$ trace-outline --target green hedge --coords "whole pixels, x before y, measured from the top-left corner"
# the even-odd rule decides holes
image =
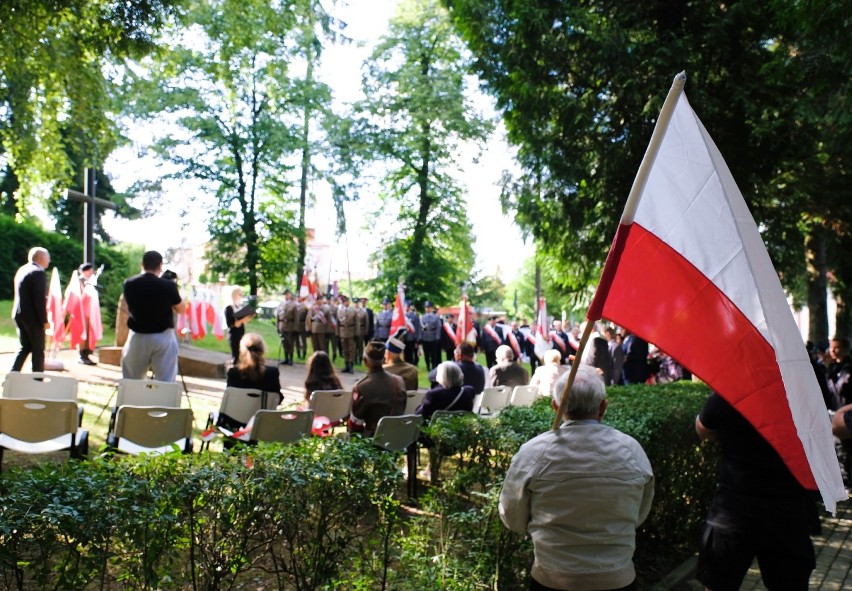
[[[522,443],[550,428],[553,413],[545,399],[530,408],[506,408],[495,420],[468,416],[442,420],[424,430],[432,442],[432,471],[440,469],[440,480],[419,497],[419,510],[401,510],[397,497],[404,488],[401,460],[359,439],[331,438],[306,440],[289,446],[266,445],[227,452],[142,458],[101,456],[89,461],[13,470],[0,476],[0,586],[7,589],[225,589],[232,588],[430,591],[491,589],[509,591],[527,588],[533,550],[528,538],[503,528],[497,509],[499,490],[512,457]],[[707,388],[687,383],[611,388],[606,422],[634,436],[645,448],[656,476],[656,493],[651,516],[639,531],[636,559],[641,589],[660,578],[695,549],[697,527],[706,510],[715,482],[716,447],[699,445],[693,429],[694,418],[708,393]]]
[[[83,261],[83,245],[56,232],[49,232],[31,222],[16,222],[14,218],[6,215],[0,215],[0,232],[4,247],[0,249],[0,300],[11,300],[13,296],[13,281],[16,270],[27,261],[28,250],[36,246],[42,246],[48,249],[51,254],[51,265],[59,270],[63,293],[73,272]],[[130,261],[117,247],[96,243],[96,265],[104,264],[104,271],[99,280],[102,315],[105,326],[114,326],[117,304],[124,280],[139,271],[139,261]]]

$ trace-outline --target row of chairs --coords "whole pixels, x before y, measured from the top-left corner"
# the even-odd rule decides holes
[[[531,406],[536,399],[540,396],[539,390],[537,386],[517,386],[513,388],[509,386],[493,386],[485,388],[481,395],[478,396],[474,403],[474,412],[481,415],[497,415],[499,411],[508,406]]]

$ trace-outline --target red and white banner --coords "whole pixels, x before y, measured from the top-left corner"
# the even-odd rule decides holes
[[[299,291],[299,296],[306,298],[310,295],[310,292],[308,280],[306,271],[303,274]]]
[[[410,334],[413,336],[415,331],[413,324],[405,315],[404,303],[405,301],[405,294],[404,287],[399,285],[393,309],[391,326],[389,334],[394,335],[398,329],[403,328]]]
[[[507,333],[507,339],[515,355],[515,360],[520,360],[522,355],[521,350],[520,343],[514,334],[510,329]]]
[[[538,314],[533,330],[535,341],[534,352],[539,359],[543,359],[544,353],[552,348],[552,343],[549,332],[548,327],[546,301],[545,297],[539,297]]]
[[[466,342],[475,345],[477,341],[477,336],[474,328],[469,304],[466,296],[464,296],[461,302],[456,334],[456,342],[459,346],[462,342]]]
[[[502,339],[495,329],[489,324],[484,324],[483,329],[489,336],[498,346],[502,344]]]
[[[443,324],[443,328],[446,333],[451,341],[458,344],[458,338],[456,332],[450,323],[445,321]]]
[[[817,381],[779,280],[749,210],[723,158],[683,94],[684,75],[678,75],[664,105],[648,149],[633,186],[587,318],[591,321],[605,317],[623,326],[675,358],[733,405],[770,443],[802,486],[820,491],[827,510],[835,512],[837,501],[846,499],[828,418]],[[726,343],[721,347],[695,347],[696,342]]]
[[[63,307],[63,299],[58,271],[55,266],[52,270],[47,299],[47,317],[50,324],[53,340],[53,350],[59,350],[65,338],[65,311]]]

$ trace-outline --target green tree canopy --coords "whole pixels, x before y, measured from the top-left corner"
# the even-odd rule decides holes
[[[381,162],[384,167],[381,221],[386,243],[375,259],[380,272],[376,282],[378,293],[392,294],[400,277],[404,278],[410,298],[415,301],[429,299],[438,304],[458,300],[464,283],[470,280],[473,270],[473,254],[471,232],[461,188],[452,175],[457,169],[457,154],[462,141],[481,142],[490,130],[490,124],[478,114],[467,93],[467,61],[461,41],[455,36],[444,9],[432,0],[409,0],[400,4],[386,34],[375,49],[367,64],[363,82],[364,100],[355,105],[351,121],[345,127],[353,149],[366,161]]]

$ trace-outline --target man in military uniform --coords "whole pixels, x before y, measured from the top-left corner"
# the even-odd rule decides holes
[[[360,297],[360,308],[366,314],[365,331],[362,336],[364,340],[363,345],[365,346],[376,337],[374,328],[375,324],[375,319],[373,310],[369,308],[367,304],[368,300],[364,297]]]
[[[383,369],[385,350],[384,343],[374,340],[364,349],[363,358],[369,374],[354,386],[352,393],[352,404],[349,425],[350,430],[362,432],[367,436],[372,436],[375,432],[378,422],[382,417],[400,415],[404,413],[406,402],[406,393],[404,381],[398,376],[390,374]]]
[[[277,311],[277,326],[284,352],[284,360],[281,364],[288,365],[293,365],[293,360],[296,330],[296,326],[298,318],[298,306],[292,295],[291,291],[288,288],[284,293],[284,301],[279,304]]]
[[[327,340],[328,327],[331,323],[330,311],[325,303],[325,299],[322,294],[318,294],[316,301],[311,307],[306,317],[306,327],[310,332],[314,352],[321,351],[328,353]]]
[[[344,295],[340,296],[341,304],[337,313],[339,337],[341,342],[343,355],[345,364],[344,373],[353,373],[354,360],[356,348],[356,340],[358,333],[358,312],[350,303],[349,298]]]
[[[420,319],[413,304],[409,303],[405,315],[414,330],[409,330],[406,334],[404,339],[405,345],[404,357],[406,362],[410,363],[416,367],[419,363],[419,354],[418,349],[420,344],[421,332]]]
[[[390,330],[393,314],[391,301],[385,297],[382,301],[382,310],[376,315],[375,332],[375,340],[387,340],[390,336]]]
[[[406,344],[399,338],[404,329],[399,329],[396,335],[389,338],[386,343],[386,349],[383,368],[386,372],[399,376],[404,380],[406,390],[418,390],[418,370],[415,366],[405,362],[400,357],[404,350]]]
[[[330,293],[326,297],[328,302],[329,322],[326,326],[327,333],[326,336],[329,346],[332,360],[336,360],[341,351],[339,336],[339,332],[338,313],[340,305],[340,298]]]
[[[442,329],[442,324],[439,316],[435,314],[432,302],[427,300],[424,304],[425,313],[420,317],[421,331],[421,340],[425,362],[426,369],[430,370],[440,364],[440,353],[439,342]]]
[[[307,355],[307,343],[309,330],[306,326],[306,319],[309,310],[307,305],[305,296],[301,296],[298,300],[296,308],[297,312],[297,317],[294,334],[296,351],[300,359],[304,360]]]

